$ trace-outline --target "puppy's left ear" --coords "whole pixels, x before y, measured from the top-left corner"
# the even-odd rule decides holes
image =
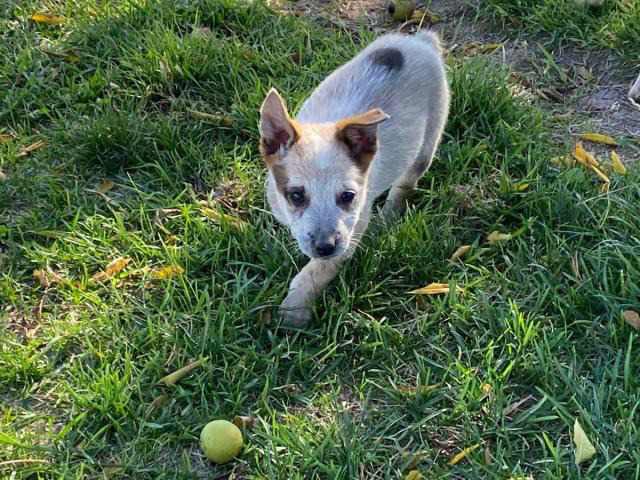
[[[380,109],[374,109],[365,113],[340,120],[337,124],[337,138],[347,146],[351,156],[358,165],[363,171],[367,169],[377,150],[377,133],[378,125],[390,117]]]

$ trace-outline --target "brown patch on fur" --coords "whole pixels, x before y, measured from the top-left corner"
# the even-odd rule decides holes
[[[377,150],[377,125],[390,117],[381,110],[376,108],[362,114],[345,118],[341,120],[336,124],[337,132],[337,138],[346,145],[350,155],[364,172],[369,166]]]
[[[276,165],[280,157],[278,151],[281,145],[287,141],[285,134],[288,138],[288,132],[284,131],[279,132],[276,139],[267,140],[262,136],[260,140],[260,150],[263,160],[268,168],[271,169]],[[287,143],[286,148],[290,148],[299,140],[301,135],[299,126],[296,121],[292,119],[287,119],[293,131],[293,139]]]
[[[286,190],[289,180],[284,164],[276,164],[271,165],[270,169],[274,177],[276,184],[278,190],[281,194],[286,196]]]

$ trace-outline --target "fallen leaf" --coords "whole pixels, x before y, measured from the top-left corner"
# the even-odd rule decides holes
[[[182,267],[178,266],[167,266],[163,267],[157,268],[151,271],[151,276],[155,279],[167,279],[172,278],[175,274],[181,274],[185,271]]]
[[[202,207],[202,211],[204,215],[213,220],[218,222],[223,221],[229,224],[235,228],[242,231],[247,225],[247,223],[237,218],[217,211],[217,210],[206,207]]]
[[[35,150],[40,148],[47,144],[43,140],[39,140],[24,148],[18,155],[18,157],[20,157],[28,155]]]
[[[211,37],[212,33],[212,30],[208,27],[196,27],[198,28],[194,28],[191,34],[192,36],[206,38]]]
[[[554,101],[560,103],[564,101],[564,95],[556,89],[552,87],[547,87],[549,88],[544,88],[537,90],[538,94],[544,99],[548,101]]]
[[[489,394],[491,392],[492,388],[492,386],[488,383],[486,383],[482,385],[482,390],[485,394]]]
[[[631,310],[627,310],[623,312],[623,316],[625,320],[630,326],[636,330],[640,330],[640,314],[638,314],[638,312]]]
[[[104,194],[111,190],[115,185],[116,184],[112,181],[108,180],[104,182],[97,188],[100,193]]]
[[[258,324],[261,326],[267,326],[271,324],[272,318],[272,312],[270,307],[268,307],[260,310],[258,314]]]
[[[597,167],[593,165],[590,165],[590,167],[598,176],[604,183],[608,185],[610,182],[609,178]]]
[[[234,425],[241,429],[243,428],[250,429],[254,427],[256,422],[256,418],[249,416],[235,416],[231,421]]]
[[[465,245],[458,247],[454,253],[452,255],[449,260],[453,262],[465,255],[468,251],[472,248],[471,245]]]
[[[422,478],[422,476],[419,471],[415,470],[411,470],[405,477],[405,480],[421,480]]]
[[[598,168],[601,166],[594,155],[584,149],[581,142],[579,141],[575,143],[573,152],[572,153],[574,157],[580,163],[586,167],[593,166]]]
[[[627,170],[625,166],[621,161],[618,155],[615,151],[611,151],[611,159],[614,173],[625,175],[627,174]]]
[[[534,398],[530,395],[526,397],[517,401],[513,402],[507,406],[504,410],[504,415],[507,416],[511,415],[513,413],[519,409],[523,404]]]
[[[6,179],[6,174],[0,170],[0,182],[4,182]]]
[[[488,465],[492,465],[493,461],[493,458],[491,452],[491,445],[489,441],[487,441],[484,448],[484,456],[485,464]]]
[[[610,184],[609,182],[606,182],[602,184],[599,190],[600,193],[605,193],[609,190]]]
[[[466,56],[478,54],[485,54],[492,53],[503,45],[498,43],[493,43],[483,44],[476,42],[471,42],[464,48],[462,54]]]
[[[426,286],[409,292],[409,293],[414,294],[436,295],[437,294],[446,294],[450,292],[449,284],[441,283],[432,283]],[[458,294],[463,292],[462,288],[456,285],[456,289],[455,289]]]
[[[37,12],[31,15],[30,19],[38,23],[53,24],[60,24],[64,23],[64,18],[48,13]]]
[[[15,139],[15,137],[11,135],[7,134],[0,134],[0,142],[9,141],[11,141]]]
[[[570,167],[574,165],[575,161],[573,157],[569,155],[562,155],[564,156],[559,156],[551,158],[550,161],[553,164],[557,166],[563,166]]]
[[[148,409],[151,411],[157,410],[159,408],[163,406],[167,399],[167,395],[160,395],[154,399],[149,405]]]
[[[221,124],[225,126],[228,126],[232,125],[233,121],[231,117],[227,115],[213,114],[208,113],[194,110],[189,110],[190,113],[197,117],[217,124]]]
[[[614,146],[618,145],[617,141],[612,137],[598,133],[583,133],[578,135],[581,139],[601,144]]]
[[[118,258],[109,263],[104,271],[99,272],[93,275],[90,280],[91,282],[104,283],[122,271],[127,264],[131,262],[131,258]]]
[[[521,192],[526,190],[529,188],[530,184],[526,182],[520,182],[516,184],[515,184],[513,188],[513,190],[517,192]]]
[[[33,277],[37,279],[42,287],[47,288],[51,285],[47,277],[45,270],[41,269],[37,269],[33,271]]]
[[[173,218],[181,215],[183,210],[176,208],[165,208],[156,210],[155,214],[154,223],[156,224],[160,224],[162,220],[166,217]]]
[[[415,468],[420,462],[425,457],[429,456],[430,452],[429,450],[422,450],[414,453],[408,452],[404,453],[403,456],[407,457],[411,456],[411,459],[405,468],[411,470]]]
[[[577,419],[576,418],[574,425],[574,431],[573,440],[575,444],[575,463],[577,465],[592,458],[596,454],[596,450],[592,443],[589,440]]]
[[[440,20],[439,16],[431,12],[427,11],[414,11],[411,17],[412,20],[417,20],[422,22],[425,21],[431,24],[435,24]]]
[[[189,372],[202,365],[209,359],[204,358],[197,361],[191,363],[167,375],[161,379],[162,384],[163,383],[168,387],[174,386],[174,385],[189,373]]]
[[[471,453],[475,450],[480,447],[480,444],[476,444],[466,448],[452,458],[448,463],[449,467],[455,465],[465,458]]]
[[[122,472],[124,467],[120,466],[107,466],[109,467],[104,467],[102,468],[103,474],[107,477],[111,477],[116,475]]]
[[[576,66],[575,69],[576,74],[585,81],[590,82],[595,80],[595,76],[586,68],[583,66]]]
[[[493,231],[487,238],[487,239],[490,243],[494,243],[504,241],[508,241],[512,239],[514,235],[506,233],[502,233],[498,231]]]
[[[435,384],[433,385],[424,385],[420,386],[406,387],[398,388],[397,391],[404,394],[409,395],[415,395],[420,394],[424,395],[429,393],[436,389],[441,385]]]

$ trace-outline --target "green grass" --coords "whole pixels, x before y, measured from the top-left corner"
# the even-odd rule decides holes
[[[495,21],[511,30],[532,32],[538,34],[544,34],[543,41],[552,45],[579,45],[592,49],[600,50],[604,48],[618,53],[623,61],[633,66],[638,65],[638,46],[640,42],[640,3],[621,0],[605,0],[602,7],[586,7],[577,5],[576,0],[488,0],[480,3],[478,8],[481,12],[490,14]]]
[[[559,169],[548,164],[550,156],[567,152],[574,139],[552,144],[546,116],[511,93],[507,72],[479,58],[450,63],[453,103],[447,134],[433,168],[424,179],[409,214],[389,230],[373,233],[318,304],[312,329],[283,338],[260,312],[279,303],[293,274],[304,262],[287,233],[265,211],[262,164],[257,151],[257,112],[263,96],[272,85],[280,89],[294,109],[329,71],[361,48],[347,33],[323,31],[301,18],[285,17],[262,6],[203,0],[196,2],[101,2],[85,0],[60,4],[0,0],[3,32],[0,47],[0,127],[18,138],[0,143],[0,168],[8,176],[0,188],[0,465],[2,478],[214,478],[235,468],[238,478],[302,479],[405,478],[414,453],[425,452],[416,465],[425,478],[454,478],[639,479],[640,339],[621,317],[624,309],[640,310],[640,177],[634,166],[627,177],[614,176],[609,193],[600,195],[597,177],[578,168]],[[238,461],[215,468],[204,462],[197,449],[198,432],[207,421],[249,414],[258,420]],[[233,185],[221,210],[247,219],[245,230],[204,218],[197,203],[222,189]],[[577,469],[570,434],[576,417],[599,451],[595,460]],[[436,280],[462,286],[464,294],[417,299],[406,292]],[[158,384],[163,375],[203,356],[209,361],[171,389]],[[88,280],[118,256],[133,259],[119,277],[101,286]],[[50,10],[68,18],[63,26],[36,25],[25,18],[35,10]],[[184,273],[150,285],[149,269],[169,265],[183,267]],[[66,280],[43,289],[31,272],[48,267]],[[455,467],[446,463],[458,451],[477,442],[484,445]],[[495,230],[520,233],[503,244],[489,244],[486,235]],[[463,260],[452,265],[446,259],[460,244],[474,245]],[[410,395],[400,389],[417,385],[439,385],[429,393]],[[42,138],[48,145],[20,158],[20,149]],[[104,198],[93,191],[107,179],[117,184]],[[76,54],[75,64],[41,51]],[[167,207],[179,211],[156,222],[156,212]],[[201,26],[211,28],[211,38],[191,34]],[[163,394],[166,403],[154,409],[150,404]],[[531,185],[521,193],[513,190],[523,180]],[[509,404],[529,398],[509,415]],[[207,120],[192,114],[193,110],[215,115]]]

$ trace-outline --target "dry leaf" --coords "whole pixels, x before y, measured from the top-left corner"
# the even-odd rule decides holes
[[[423,394],[427,394],[431,392],[440,386],[438,383],[433,385],[426,385],[414,387],[406,387],[398,388],[397,391],[404,394],[411,395]]]
[[[107,477],[111,477],[116,475],[122,472],[124,467],[120,466],[110,466],[108,467],[103,467],[102,472],[103,470],[103,474]]]
[[[491,445],[489,441],[487,441],[484,448],[484,456],[485,464],[490,465],[492,465],[493,461],[493,458],[491,452]]]
[[[600,165],[594,155],[584,149],[581,142],[576,142],[572,153],[574,157],[580,163],[586,167],[593,166],[599,169]]]
[[[627,174],[627,170],[625,166],[621,161],[618,155],[615,151],[611,151],[611,158],[613,169],[614,172],[618,174],[625,175]]]
[[[9,141],[11,141],[15,139],[15,137],[11,135],[7,134],[0,134],[0,142]]]
[[[225,126],[229,126],[232,125],[233,121],[231,117],[227,115],[213,114],[189,109],[189,112],[197,117],[217,124],[221,124]]]
[[[575,463],[577,465],[592,458],[596,454],[596,450],[592,443],[589,440],[577,419],[576,418],[574,425],[574,431],[573,440],[575,444]]]
[[[167,399],[167,395],[160,395],[154,399],[150,404],[149,407],[149,411],[153,411],[163,406]]]
[[[581,139],[589,141],[596,143],[615,146],[618,145],[615,139],[612,137],[598,133],[583,133],[578,135]]]
[[[125,266],[131,261],[131,258],[118,258],[109,263],[104,271],[99,272],[95,274],[91,277],[90,281],[100,283],[104,283],[122,271]]]
[[[475,450],[480,447],[480,444],[476,444],[466,448],[452,458],[448,463],[449,467],[455,465],[465,458],[471,453]]]
[[[243,428],[250,429],[254,427],[256,422],[255,418],[250,416],[235,416],[231,421],[234,425],[241,429]]]
[[[496,43],[481,44],[477,42],[471,42],[464,48],[462,54],[466,56],[478,54],[487,54],[492,53],[499,48],[502,47],[502,44]]]
[[[422,22],[425,21],[431,24],[435,24],[440,20],[439,16],[431,12],[427,11],[414,11],[411,17],[412,20],[417,20]]]
[[[549,161],[553,164],[557,166],[564,166],[569,167],[574,166],[575,162],[574,158],[568,155],[554,157]]]
[[[632,327],[636,330],[640,330],[640,314],[638,314],[638,312],[631,310],[627,310],[623,312],[623,316],[626,322]]]
[[[239,230],[244,230],[247,224],[243,221],[238,218],[219,212],[217,210],[206,207],[202,207],[202,211],[204,215],[213,220],[218,222],[223,221],[230,224],[230,225]]]
[[[258,324],[261,326],[267,326],[271,324],[272,318],[272,312],[270,307],[266,307],[268,308],[261,309],[258,314]]]
[[[409,293],[414,294],[434,295],[439,294],[449,294],[450,290],[449,284],[441,283],[432,283],[426,286],[409,292]],[[456,285],[456,293],[462,293],[462,288]]]
[[[517,192],[521,192],[526,190],[529,188],[530,184],[526,182],[520,182],[516,184],[515,184],[513,188],[513,190]]]
[[[108,180],[104,182],[97,188],[100,193],[104,194],[111,190],[115,185],[116,184],[112,181]]]
[[[421,480],[422,478],[422,476],[419,471],[415,470],[411,470],[405,477],[405,480]]]
[[[47,144],[43,140],[39,140],[24,148],[18,155],[18,157],[20,157],[28,155],[35,150],[42,147]]]
[[[185,271],[182,267],[178,266],[167,266],[163,267],[157,268],[151,271],[151,276],[155,279],[167,279],[172,278],[175,274],[181,274]]]
[[[609,182],[606,182],[602,184],[599,190],[600,193],[605,193],[609,190],[610,184]]]
[[[6,179],[6,174],[4,174],[0,169],[0,182],[4,182]]]
[[[504,415],[507,416],[511,415],[513,413],[519,409],[523,404],[527,402],[531,399],[533,398],[530,394],[529,396],[514,402],[508,405],[504,410]]]
[[[198,367],[202,365],[209,359],[204,358],[197,361],[191,363],[165,376],[161,381],[163,383],[168,387],[173,386],[191,371]]]
[[[465,245],[458,247],[458,248],[452,255],[449,260],[453,262],[465,255],[468,251],[472,248],[471,245]]]
[[[37,279],[42,287],[47,288],[51,285],[47,277],[45,270],[41,269],[37,269],[33,271],[33,277]]]
[[[421,461],[424,458],[430,455],[430,450],[422,450],[414,453],[408,452],[403,453],[403,456],[407,457],[410,456],[412,457],[410,461],[405,468],[411,470],[415,468]]]
[[[597,167],[593,165],[590,165],[590,167],[598,176],[604,183],[608,185],[610,182],[609,178]]]
[[[489,394],[491,392],[492,388],[492,386],[488,383],[486,383],[482,385],[482,390],[485,394]]]
[[[61,24],[64,22],[64,18],[48,13],[37,12],[31,15],[30,19],[38,23],[53,24]]]
[[[490,243],[494,243],[504,241],[508,241],[512,239],[513,238],[512,234],[504,233],[502,233],[498,231],[493,231],[487,238]]]

